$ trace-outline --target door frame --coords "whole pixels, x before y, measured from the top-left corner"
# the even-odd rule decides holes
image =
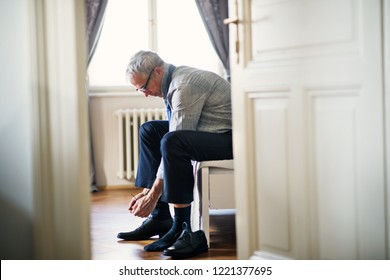
[[[36,46],[31,52],[33,69],[31,69],[34,95],[33,100],[34,168],[34,209],[35,259],[90,259],[90,211],[89,144],[86,90],[85,86],[86,60],[86,51],[84,1],[72,0],[36,0],[30,2],[32,46]]]
[[[387,195],[386,199],[387,203],[387,257],[388,260],[390,257],[390,192],[390,0],[382,0],[382,12],[383,18],[382,22],[383,32],[383,64],[383,79],[384,83],[383,87],[384,95],[385,106],[384,110],[385,116],[385,149],[386,153],[385,158],[386,170],[385,168],[386,180],[386,191]]]

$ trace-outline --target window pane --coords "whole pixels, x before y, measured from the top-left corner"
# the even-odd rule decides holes
[[[97,48],[88,69],[90,86],[128,86],[125,77],[125,69],[130,56],[141,49],[145,50],[150,48],[149,24],[148,1],[132,0],[110,0],[107,5],[104,25]],[[187,65],[221,73],[219,60],[212,46],[197,7],[194,0],[156,0],[157,4],[157,41],[158,53],[166,62],[178,65]]]
[[[219,73],[219,60],[213,48],[194,0],[161,0],[157,2],[157,27],[158,36],[157,38],[159,53],[165,61],[178,65],[187,65]]]
[[[92,86],[109,86],[128,85],[125,78],[125,70],[130,56],[139,50],[148,48],[148,1],[130,0],[109,0],[106,9],[105,20],[99,42],[88,70],[89,76],[89,84]]]

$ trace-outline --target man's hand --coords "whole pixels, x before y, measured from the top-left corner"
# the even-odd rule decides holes
[[[156,179],[151,189],[143,192],[139,194],[130,201],[129,208],[130,212],[134,214],[135,216],[144,218],[149,216],[154,209],[156,205],[158,200],[162,194],[163,180],[159,179]]]
[[[129,204],[128,210],[132,213],[133,211],[134,204],[135,204],[137,200],[145,196],[150,190],[146,188],[144,188],[142,192],[134,196],[133,194],[132,196],[133,198],[131,200]]]

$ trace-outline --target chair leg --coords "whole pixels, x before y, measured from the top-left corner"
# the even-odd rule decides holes
[[[194,176],[195,180],[194,189],[194,199],[192,203],[191,224],[192,230],[196,231],[197,230],[201,230],[202,228],[202,205],[201,201],[202,197],[201,190],[201,175],[199,167],[200,162],[195,162],[193,163],[194,167]]]
[[[207,167],[203,167],[205,168],[201,168],[201,177],[202,195],[201,202],[202,206],[201,207],[202,227],[203,230],[207,239],[208,246],[210,247],[210,242],[209,221],[209,168]]]

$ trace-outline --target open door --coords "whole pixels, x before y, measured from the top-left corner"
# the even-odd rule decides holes
[[[380,0],[312,0],[230,0],[231,70],[233,94],[233,111],[237,221],[237,234],[238,258],[293,259],[386,259],[386,208],[384,142],[382,22],[382,4]]]

